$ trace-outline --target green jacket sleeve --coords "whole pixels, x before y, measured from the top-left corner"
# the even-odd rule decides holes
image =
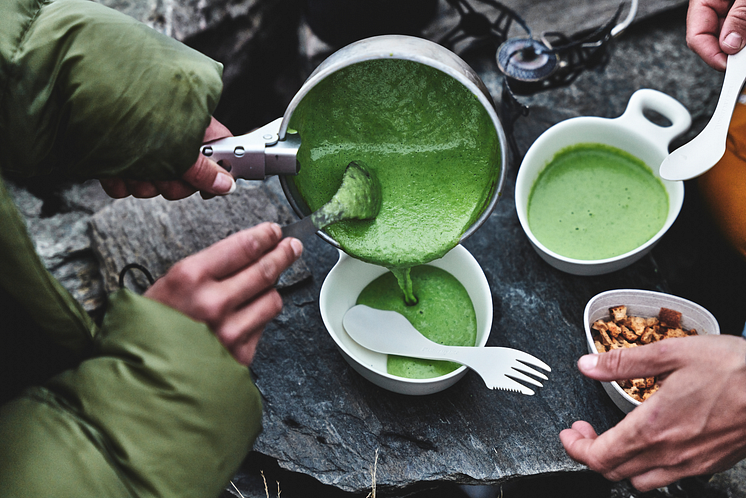
[[[91,344],[85,339],[87,358],[76,368],[62,373],[0,407],[0,497],[62,496],[89,497],[217,497],[246,455],[261,428],[261,400],[246,368],[238,364],[207,327],[168,307],[125,291],[113,295],[102,325]],[[30,176],[49,173],[81,178],[114,176],[152,180],[177,178],[195,161],[202,138],[221,91],[221,65],[122,14],[89,0],[3,0],[0,4],[0,164],[3,173]],[[24,266],[18,285],[30,282]],[[7,246],[30,249],[28,244]],[[50,293],[62,290],[49,285]]]
[[[42,387],[30,390],[23,396],[0,407],[0,496],[26,497],[53,496],[100,497],[155,497],[202,498],[218,496],[248,452],[261,427],[261,400],[247,369],[236,362],[205,325],[195,322],[166,306],[124,290],[113,295],[101,331],[97,337],[95,357],[81,363],[77,369],[64,372]]]
[[[137,179],[161,180],[178,178],[196,159],[204,133],[222,90],[222,66],[209,58],[125,15],[89,0],[9,0],[0,2],[0,148],[0,166],[4,171],[25,176],[53,173],[75,178],[98,178],[114,176]]]

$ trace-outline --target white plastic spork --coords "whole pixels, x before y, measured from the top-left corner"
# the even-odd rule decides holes
[[[400,313],[375,309],[364,305],[356,305],[347,311],[343,319],[344,328],[350,337],[361,346],[379,353],[456,362],[467,366],[479,374],[489,388],[517,391],[531,396],[535,392],[518,381],[541,387],[541,383],[527,374],[546,380],[547,376],[527,365],[531,365],[549,372],[551,368],[540,360],[524,352],[510,348],[496,347],[472,347],[444,346],[429,340],[413,327],[411,323]]]

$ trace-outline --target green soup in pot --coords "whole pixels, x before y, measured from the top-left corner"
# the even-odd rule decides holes
[[[669,200],[665,187],[644,162],[634,156],[614,147],[598,144],[578,144],[559,151],[539,176],[532,187],[528,202],[527,214],[529,226],[536,239],[553,252],[569,258],[584,260],[596,260],[610,258],[624,254],[647,242],[664,226],[669,210]]]
[[[326,228],[326,232],[349,254],[358,259],[390,268],[407,268],[439,258],[456,245],[465,231],[476,221],[487,206],[497,187],[501,166],[499,137],[489,114],[475,95],[452,76],[426,65],[401,59],[379,59],[356,63],[332,73],[308,92],[293,113],[289,125],[300,133],[302,144],[297,156],[301,167],[298,175],[290,179],[310,209],[315,211],[331,198],[340,185],[346,165],[352,161],[363,161],[380,180],[383,196],[381,211],[374,220],[341,222]]]

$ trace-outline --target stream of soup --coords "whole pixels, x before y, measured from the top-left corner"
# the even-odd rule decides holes
[[[476,96],[453,77],[423,64],[397,59],[380,59],[357,63],[335,72],[315,86],[302,100],[292,115],[290,126],[301,134],[302,144],[297,156],[301,167],[298,175],[291,180],[311,210],[316,210],[331,198],[339,187],[345,167],[352,161],[363,161],[381,183],[382,205],[376,219],[343,221],[327,227],[326,232],[338,242],[345,252],[358,259],[389,268],[392,272],[362,291],[361,302],[383,309],[394,309],[406,315],[425,336],[442,338],[443,344],[475,345],[476,321],[473,306],[461,284],[449,273],[421,265],[441,257],[458,244],[462,235],[478,218],[490,202],[500,178],[501,153],[498,133],[490,116]],[[388,361],[389,373],[406,377],[434,377],[457,368],[456,364],[392,357]],[[450,320],[456,309],[465,311],[472,326]]]

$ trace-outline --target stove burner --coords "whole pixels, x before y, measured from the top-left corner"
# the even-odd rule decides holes
[[[478,49],[495,47],[498,70],[504,75],[500,112],[513,155],[520,157],[512,132],[517,117],[529,115],[529,108],[516,99],[515,95],[528,95],[571,84],[585,69],[603,67],[609,60],[608,45],[610,40],[625,30],[635,17],[639,0],[623,0],[610,20],[599,28],[582,30],[571,35],[550,31],[542,33],[538,39],[533,36],[530,28],[518,13],[496,0],[445,0],[458,14],[459,22],[441,38],[439,43],[458,53],[469,52]],[[507,38],[514,26],[526,32],[523,37]],[[629,3],[629,11],[625,19],[618,23],[623,7]],[[472,7],[471,2],[480,5],[479,9]],[[460,51],[455,49],[457,44],[464,48]]]
[[[559,67],[559,60],[557,56],[536,40],[528,38],[520,38],[518,39],[509,39],[498,48],[497,55],[497,62],[499,70],[509,78],[523,82],[536,82],[548,78]]]
[[[535,92],[567,85],[586,69],[601,66],[608,61],[607,43],[623,31],[631,22],[636,14],[638,0],[622,0],[611,20],[596,29],[586,29],[570,35],[551,31],[542,33],[540,37],[534,37],[529,26],[518,13],[496,0],[446,0],[459,16],[459,22],[441,38],[440,43],[456,52],[456,45],[465,46],[465,51],[491,45],[497,49],[496,58],[498,68],[518,94],[531,94]],[[525,35],[507,39],[513,26],[523,30]],[[628,17],[621,22],[617,22],[628,1],[629,7]],[[470,2],[482,5],[478,10]]]

